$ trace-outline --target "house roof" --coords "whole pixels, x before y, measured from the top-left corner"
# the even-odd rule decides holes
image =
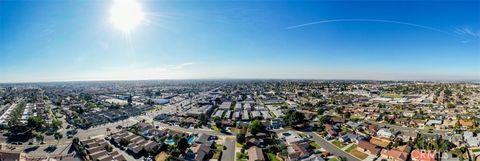
[[[472,122],[474,121],[461,119],[460,121],[459,119],[459,122],[462,126],[467,127],[473,126],[474,123]]]
[[[387,150],[385,149],[381,151],[382,155],[386,155],[387,156],[393,158],[398,161],[402,160],[403,161],[407,160],[408,153],[404,152],[401,151],[396,149],[391,150]]]
[[[377,148],[377,146],[369,142],[363,141],[359,141],[358,146],[359,147],[363,149],[367,150],[371,153],[374,154],[378,154],[380,152],[380,148]]]
[[[248,149],[249,161],[263,161],[265,160],[262,149],[261,149],[256,146],[253,146]]]
[[[411,152],[411,156],[412,160],[415,159],[415,160],[424,161],[433,161],[437,160],[435,158],[435,152],[433,151],[427,151],[415,149]]]
[[[166,152],[162,152],[160,153],[155,156],[155,161],[166,161],[168,157],[168,154]]]
[[[10,151],[0,151],[0,158],[3,160],[7,161],[11,161],[22,160],[21,158],[23,158],[22,156],[22,152]]]
[[[208,140],[210,137],[210,135],[205,134],[201,133],[203,134],[199,134],[198,139],[197,137],[196,142],[203,143],[207,141],[208,141]]]
[[[370,143],[377,145],[384,148],[388,146],[389,145],[391,141],[388,140],[375,137],[372,137],[371,141],[370,139]]]
[[[398,150],[402,152],[409,153],[410,153],[411,149],[411,147],[407,145],[403,145],[405,146],[400,146],[396,148]]]

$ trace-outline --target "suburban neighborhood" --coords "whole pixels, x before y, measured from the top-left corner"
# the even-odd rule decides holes
[[[198,81],[145,81],[141,83],[121,82],[68,82],[69,89],[53,83],[19,84],[5,84],[0,88],[2,129],[0,157],[5,160],[86,160],[97,161],[172,160],[203,161],[210,160],[239,161],[243,160],[254,161],[341,161],[345,160],[360,161],[437,161],[476,160],[480,155],[480,144],[478,112],[480,97],[480,85],[473,83],[341,81],[273,80],[229,80],[208,82]]]

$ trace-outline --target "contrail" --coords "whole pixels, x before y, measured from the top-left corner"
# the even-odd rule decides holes
[[[327,23],[338,22],[374,22],[389,23],[405,25],[415,27],[433,31],[442,33],[447,34],[453,36],[457,36],[443,30],[428,26],[421,25],[407,22],[397,21],[392,20],[374,19],[333,19],[329,20],[317,21],[303,24],[291,26],[286,28],[287,30],[294,29],[295,29],[312,25]]]

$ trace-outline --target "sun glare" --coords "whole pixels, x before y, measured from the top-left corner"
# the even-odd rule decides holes
[[[144,19],[144,13],[141,6],[138,2],[137,0],[114,0],[114,3],[110,13],[111,15],[110,20],[113,25],[124,32],[128,33],[136,27],[141,24],[143,19]]]

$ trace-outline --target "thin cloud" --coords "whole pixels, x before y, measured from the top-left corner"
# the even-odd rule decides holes
[[[463,28],[456,28],[455,31],[456,34],[464,36],[479,37],[478,33],[473,32],[472,29],[465,27]]]
[[[374,22],[389,23],[396,24],[405,25],[413,27],[420,28],[445,34],[455,36],[455,35],[440,29],[428,26],[416,24],[415,23],[405,22],[392,20],[376,19],[330,19],[332,20],[328,20],[316,21],[302,24],[286,27],[287,31],[288,30],[300,28],[313,25],[329,23],[338,22]]]
[[[188,66],[190,66],[195,64],[197,63],[191,62],[186,62],[188,63],[184,63],[173,66],[172,69],[182,69]]]
[[[454,31],[454,33],[458,35],[459,37],[463,39],[462,42],[464,43],[468,43],[476,40],[480,40],[480,31],[476,32],[474,32],[471,28],[465,27],[461,28],[456,28]]]

